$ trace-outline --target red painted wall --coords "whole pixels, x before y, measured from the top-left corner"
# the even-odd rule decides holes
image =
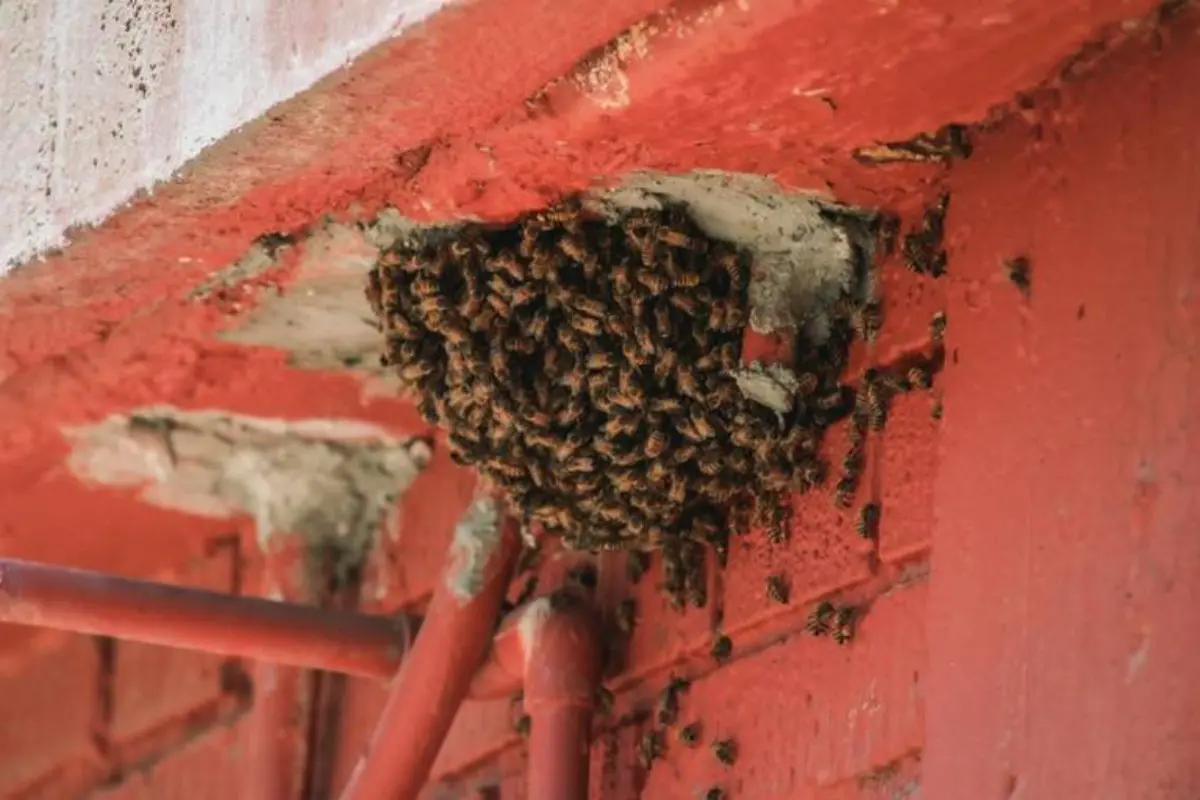
[[[198,166],[193,175],[81,239],[58,260],[16,273],[0,288],[0,523],[5,553],[225,588],[252,585],[258,561],[232,546],[246,530],[144,509],[128,496],[82,488],[64,473],[58,426],[153,401],[285,416],[354,415],[416,432],[417,420],[391,400],[364,401],[352,378],[295,371],[276,353],[217,344],[210,333],[238,309],[177,299],[204,272],[233,259],[258,232],[301,224],[322,210],[359,214],[388,199],[412,215],[506,214],[555,191],[639,166],[752,170],[914,216],[939,190],[950,190],[949,276],[935,282],[883,263],[887,329],[866,360],[886,361],[925,344],[931,311],[947,310],[946,369],[937,377],[945,418],[931,419],[932,395],[904,396],[875,447],[863,491],[884,505],[879,548],[864,544],[825,497],[804,497],[790,545],[739,539],[710,608],[680,616],[662,606],[651,574],[630,590],[619,558],[602,560],[598,595],[608,612],[630,591],[642,611],[619,676],[616,716],[651,703],[672,668],[696,675],[682,714],[740,742],[739,764],[725,770],[705,751],[676,747],[646,775],[635,766],[636,725],[602,724],[593,748],[593,797],[691,798],[718,782],[739,798],[860,798],[1192,798],[1200,796],[1200,652],[1187,635],[1197,627],[1199,451],[1200,231],[1200,17],[1188,10],[1160,25],[1103,26],[1148,11],[1146,3],[983,3],[969,15],[935,0],[886,16],[873,4],[756,2],[702,22],[693,3],[678,10],[690,33],[651,41],[646,58],[626,64],[632,105],[599,110],[574,89],[554,88],[550,107],[530,116],[521,99],[566,70],[577,56],[654,9],[627,2],[571,13],[571,28],[548,5],[530,1],[523,17],[486,2],[453,10]],[[15,797],[67,797],[107,779],[103,797],[237,797],[248,751],[237,683],[212,658],[12,629],[0,632],[0,789]],[[409,494],[384,609],[422,601],[471,480],[440,459]],[[506,701],[465,705],[436,771],[446,782],[430,798],[496,785],[504,798],[521,796],[523,757]],[[851,146],[985,117],[971,159],[951,165],[867,166],[850,157]],[[869,605],[850,648],[799,634],[811,600],[829,594]],[[381,703],[382,687],[350,683],[333,772],[342,780]],[[718,670],[705,655],[717,621],[734,640],[735,659]],[[793,578],[792,603],[767,606],[763,578],[780,570]],[[1028,298],[1006,280],[1004,260],[1028,255],[1033,279]],[[427,165],[412,176],[393,157],[427,141]],[[1102,41],[1064,71],[1056,67],[1091,35]],[[280,145],[304,132],[305,160]],[[837,108],[802,93],[819,85]],[[319,107],[330,125],[310,128]]]

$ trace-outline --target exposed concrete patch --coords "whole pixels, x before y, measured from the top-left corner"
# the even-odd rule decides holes
[[[187,297],[188,300],[195,300],[207,297],[222,288],[233,286],[241,282],[263,274],[276,265],[278,256],[283,247],[273,247],[268,243],[260,241],[253,244],[243,256],[231,266],[217,272],[192,290]]]
[[[462,516],[455,529],[450,556],[451,566],[445,578],[448,588],[462,606],[469,602],[483,589],[487,567],[500,541],[500,512],[498,504],[493,497],[485,496],[475,500]]]
[[[551,597],[543,597],[530,602],[518,621],[518,632],[522,645],[525,667],[528,668],[535,645],[542,629],[554,610],[554,606]]]
[[[734,377],[741,392],[747,398],[781,414],[788,412],[793,406],[795,396],[799,390],[799,381],[793,370],[778,364],[771,364],[765,367],[760,363],[756,362],[735,372]]]
[[[88,482],[139,489],[141,499],[154,505],[220,519],[244,513],[255,518],[260,546],[266,547],[277,532],[303,535],[314,548],[330,548],[357,564],[377,533],[395,524],[392,517],[396,502],[427,463],[431,454],[427,441],[400,441],[375,426],[350,420],[314,419],[299,421],[249,417],[220,411],[184,411],[165,406],[143,409],[129,416],[117,415],[95,425],[65,431],[73,448],[67,464],[75,475]]]
[[[305,238],[295,279],[282,294],[264,297],[254,311],[239,320],[238,326],[220,333],[224,340],[246,345],[271,347],[288,351],[293,366],[308,369],[349,369],[371,375],[383,375],[378,362],[380,335],[377,322],[364,296],[365,276],[379,254],[377,248],[368,237],[368,231],[337,223],[327,223]]]
[[[750,281],[751,328],[762,333],[800,329],[816,344],[828,338],[830,309],[845,291],[870,292],[865,270],[872,254],[871,213],[850,209],[814,195],[783,192],[776,184],[762,177],[710,171],[699,171],[683,175],[637,174],[622,186],[595,198],[595,206],[602,211],[661,206],[663,199],[687,203],[697,224],[710,236],[741,245],[754,254],[754,270]]]

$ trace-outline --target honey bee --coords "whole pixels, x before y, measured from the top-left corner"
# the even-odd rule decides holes
[[[585,297],[576,297],[574,301],[574,307],[583,314],[603,320],[610,316],[610,310],[606,304],[593,298]]]
[[[700,722],[694,722],[680,728],[678,735],[679,741],[687,747],[694,747],[699,744],[702,734],[702,727]]]
[[[735,764],[738,755],[736,742],[730,738],[715,740],[712,744],[712,751],[717,760],[723,765],[728,767]]]
[[[940,396],[935,399],[931,409],[931,417],[935,420],[941,420],[944,412],[942,399]]]
[[[495,293],[487,294],[486,301],[487,303],[498,317],[505,319],[509,317],[511,313],[511,306],[503,297]]]
[[[811,372],[803,372],[797,378],[797,394],[803,397],[809,396],[816,392],[819,387],[820,382],[818,376]]]
[[[655,354],[656,350],[653,334],[649,327],[641,325],[637,325],[634,331],[637,345],[643,356],[636,363],[641,363],[646,360],[645,355]]]
[[[849,476],[845,476],[837,482],[834,495],[834,503],[837,508],[848,508],[853,500],[853,496],[857,488],[857,481]]]
[[[665,726],[673,724],[677,720],[679,710],[678,697],[681,692],[686,691],[690,683],[671,674],[667,685],[661,693],[656,704],[655,718],[658,725]]]
[[[715,262],[717,266],[728,274],[732,286],[736,288],[742,286],[745,281],[745,266],[739,254],[735,251],[725,251],[715,258]]]
[[[880,514],[880,508],[878,504],[874,502],[868,502],[861,507],[858,520],[856,524],[856,531],[860,537],[869,539],[877,537]]]
[[[724,790],[718,786],[712,786],[704,793],[704,800],[726,800],[726,794]]]
[[[652,459],[656,458],[664,452],[668,444],[668,440],[666,434],[660,430],[654,430],[647,437],[644,444],[644,453],[646,457]]]
[[[731,657],[733,648],[732,642],[730,638],[723,634],[718,634],[714,639],[710,649],[710,656],[719,664],[725,663]]]
[[[810,635],[821,636],[829,633],[835,614],[834,606],[826,600],[821,600],[814,608],[806,620],[805,629]]]
[[[696,288],[701,284],[702,277],[699,273],[691,271],[681,271],[673,277],[672,283],[675,288]],[[693,302],[691,309],[677,306],[689,313],[694,313],[695,305]],[[692,296],[684,295],[676,295],[671,299],[674,305],[674,297],[689,298]]]
[[[854,313],[852,320],[855,331],[861,338],[868,342],[874,342],[882,326],[883,317],[881,304],[877,301],[872,300],[865,303]]]
[[[627,494],[631,493],[637,489],[640,484],[640,477],[631,470],[622,470],[610,474],[609,479],[611,485],[616,491]]]
[[[502,251],[488,261],[488,266],[505,274],[514,281],[520,282],[525,280],[526,276],[524,266],[515,257],[510,251]]]
[[[602,685],[596,686],[595,697],[595,707],[601,715],[606,715],[611,714],[615,704],[615,697],[612,691]]]
[[[702,440],[706,440],[716,436],[716,431],[708,415],[702,406],[697,404],[692,406],[689,412],[689,416],[693,427],[698,437]]]
[[[434,368],[429,363],[416,361],[412,363],[406,364],[399,369],[399,377],[406,383],[415,383],[433,374]]]
[[[789,587],[786,578],[782,575],[772,575],[767,578],[766,591],[768,599],[775,603],[782,604],[787,604],[789,601]]]
[[[665,747],[662,732],[658,730],[652,730],[643,735],[639,742],[638,751],[639,762],[643,769],[649,769],[653,762],[664,754]]]
[[[713,452],[704,452],[701,456],[698,462],[698,467],[701,473],[708,476],[713,477],[720,475],[723,468],[722,457],[719,453]]]
[[[850,642],[854,634],[855,610],[847,605],[837,608],[832,625],[832,637],[837,644],[844,645]]]
[[[670,287],[670,281],[666,276],[660,273],[647,270],[640,270],[636,276],[636,281],[649,292],[651,296],[656,296],[665,293]]]
[[[665,228],[659,228],[657,232],[657,240],[671,247],[689,249],[698,251],[702,251],[706,248],[703,242],[693,238],[682,232]]]
[[[929,389],[932,385],[932,378],[928,369],[922,366],[913,366],[907,371],[906,376],[909,384],[915,388],[924,389]]]
[[[579,332],[592,337],[601,335],[603,327],[599,320],[592,317],[575,314],[569,317],[568,321],[570,326]]]
[[[931,339],[935,342],[940,342],[943,340],[945,331],[947,324],[947,317],[945,311],[939,310],[932,315],[930,326],[930,333]]]
[[[1032,282],[1031,265],[1030,259],[1023,255],[1010,259],[1004,263],[1006,274],[1011,283],[1026,297],[1030,294]]]
[[[528,738],[531,732],[532,722],[531,717],[527,714],[522,714],[513,721],[513,729],[521,738]]]

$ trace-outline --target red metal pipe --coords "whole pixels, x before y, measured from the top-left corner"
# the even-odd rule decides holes
[[[501,518],[498,500],[484,497],[474,503],[457,526],[443,578],[438,582],[422,625],[422,631],[397,673],[376,729],[341,796],[343,800],[412,800],[421,790],[453,720],[490,645],[504,594],[514,571],[521,545],[517,521]]]
[[[534,601],[497,635],[489,658],[472,683],[470,696],[484,698],[503,696],[524,685],[524,704],[531,721],[527,794],[528,800],[587,800],[590,732],[596,690],[601,679],[601,653],[597,620],[582,598],[561,591],[552,596]]]
[[[413,621],[404,616],[382,617],[335,611],[256,598],[241,597],[28,562],[0,559],[0,621],[57,629],[371,677],[393,676],[413,636]]]

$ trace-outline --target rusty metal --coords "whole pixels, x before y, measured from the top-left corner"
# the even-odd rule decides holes
[[[500,523],[497,539],[490,547],[476,540],[470,544],[459,542],[460,526],[444,573],[435,590],[419,636],[396,676],[376,729],[341,796],[342,800],[413,800],[421,790],[453,720],[490,645],[505,590],[514,571],[521,544],[517,522],[507,518]],[[460,580],[466,572],[479,577],[464,594]]]
[[[384,617],[336,611],[257,598],[241,597],[23,561],[0,559],[0,621],[196,650],[280,664],[378,678],[393,675],[412,639],[414,622],[406,616]]]

